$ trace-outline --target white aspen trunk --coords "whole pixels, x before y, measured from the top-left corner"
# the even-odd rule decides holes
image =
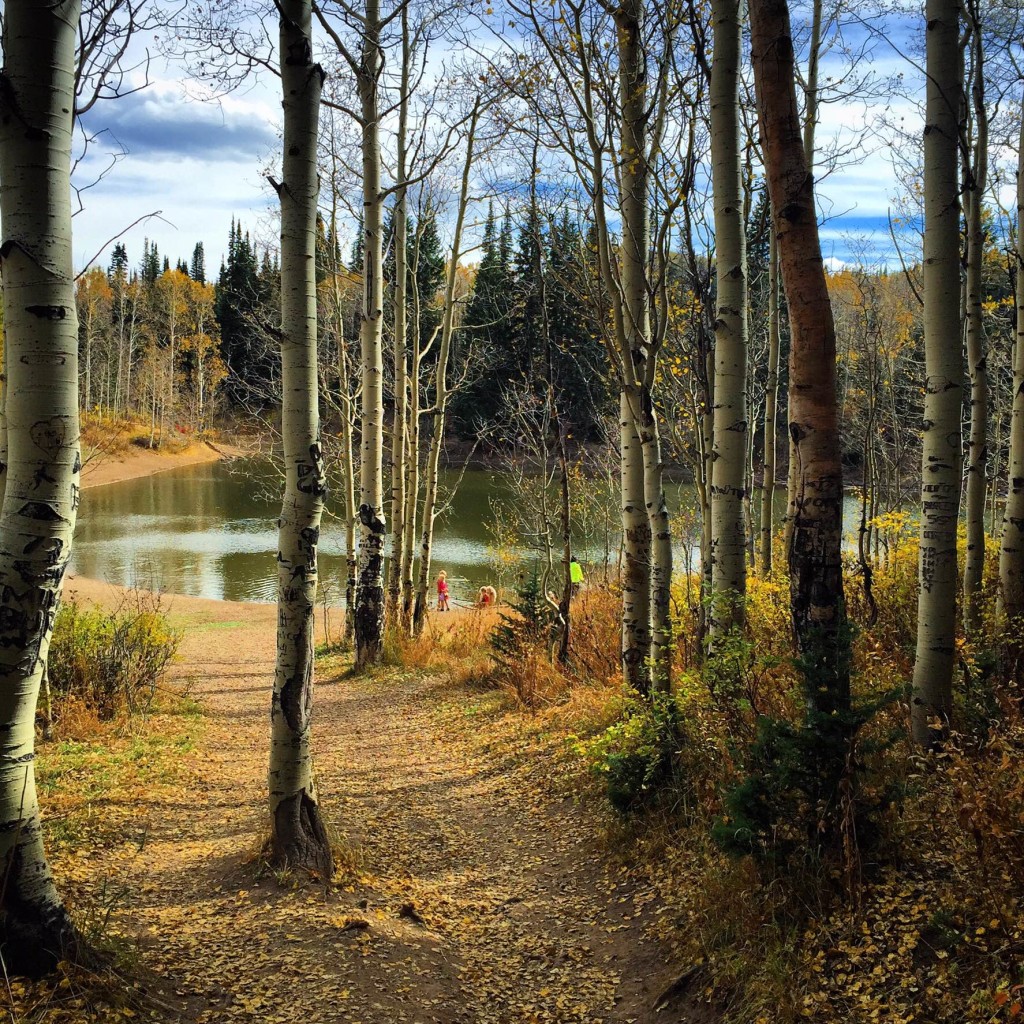
[[[1007,470],[1008,490],[1003,512],[999,566],[999,609],[1009,637],[1016,638],[1022,636],[1021,619],[1024,614],[1024,232],[1019,228],[1024,222],[1024,117],[1020,126],[1017,180],[1017,222],[1016,333],[1013,363],[1013,395],[1009,434],[1009,449]],[[1011,645],[1019,658],[1021,643],[1015,640]]]
[[[312,61],[311,0],[281,0],[280,45],[284,116],[283,181],[277,188],[281,204],[281,294],[282,436],[284,455],[285,488],[279,525],[277,654],[271,710],[269,797],[272,822],[271,854],[276,863],[303,867],[329,881],[333,867],[331,849],[322,821],[312,768],[311,726],[314,680],[314,633],[317,584],[317,548],[326,487],[319,426],[315,256],[318,195],[317,134],[323,70]]]
[[[647,100],[647,73],[642,26],[644,9],[641,0],[628,0],[614,11],[619,60],[619,88],[621,119],[618,177],[621,185],[620,211],[622,220],[621,267],[623,350],[625,367],[630,376],[624,389],[633,419],[633,429],[641,450],[632,454],[642,460],[644,505],[648,519],[649,568],[648,629],[653,676],[646,676],[656,688],[669,689],[671,680],[672,633],[670,619],[670,592],[672,565],[671,538],[662,480],[662,465],[658,427],[651,394],[655,364],[650,322],[649,265],[649,220],[647,123],[649,116]]]
[[[912,732],[915,743],[928,747],[942,742],[948,728],[951,712],[956,633],[957,563],[957,531],[961,482],[962,347],[960,329],[960,305],[958,157],[960,95],[959,54],[959,5],[956,0],[928,0],[926,11],[926,123],[924,137],[924,335],[926,368],[920,533],[918,624],[912,700]]]
[[[412,629],[415,588],[414,569],[415,543],[419,502],[420,476],[420,409],[419,386],[421,371],[421,358],[419,350],[419,299],[414,295],[413,342],[413,352],[410,371],[407,452],[407,467],[405,520],[403,525],[402,604],[402,620],[405,628]]]
[[[466,138],[466,153],[451,254],[447,274],[440,345],[435,375],[435,402],[433,420],[433,432],[426,470],[425,492],[421,517],[422,527],[419,574],[413,614],[413,629],[418,634],[423,628],[429,596],[429,583],[434,521],[436,514],[439,463],[449,396],[447,378],[454,324],[455,299],[458,265],[469,195],[471,171],[474,158],[475,136],[480,106],[478,100],[471,116]]]
[[[94,311],[92,301],[87,306],[85,329],[86,355],[86,361],[84,380],[84,409],[89,412],[92,408],[92,355]]]
[[[5,5],[0,101],[0,215],[4,232],[0,253],[4,291],[5,355],[10,375],[5,400],[7,433],[6,474],[0,525],[0,719],[4,738],[0,751],[0,937],[5,974],[42,974],[77,951],[76,935],[58,896],[45,855],[34,772],[35,712],[62,582],[69,561],[80,492],[78,332],[72,265],[70,162],[79,3],[75,0],[25,0]]]
[[[355,634],[357,668],[364,668],[379,661],[383,641],[384,599],[383,560],[387,532],[383,504],[383,300],[381,154],[379,131],[379,79],[381,71],[380,12],[378,0],[366,0],[361,62],[357,78],[362,122],[363,204],[364,238],[363,302],[360,337],[362,368],[360,503],[358,514],[360,526],[359,563],[356,591]]]
[[[396,170],[398,185],[394,208],[395,255],[393,363],[394,377],[394,406],[392,426],[391,473],[391,551],[388,578],[388,604],[390,621],[397,624],[400,618],[400,596],[404,556],[407,461],[407,310],[408,269],[407,252],[408,231],[407,214],[407,191],[403,183],[407,180],[407,141],[411,51],[408,21],[408,5],[404,4],[401,11],[402,48]]]
[[[349,392],[350,372],[344,334],[344,324],[337,268],[333,278],[334,310],[338,348],[339,408],[341,416],[342,464],[342,480],[345,515],[346,561],[345,617],[344,637],[348,643],[354,640],[354,615],[358,565],[356,528],[358,516],[355,491],[355,455],[353,431],[354,411],[352,397]],[[332,235],[337,238],[336,210],[332,215]]]
[[[980,19],[972,17],[972,48],[974,52],[974,78],[972,92],[975,138],[967,177],[970,186],[966,196],[967,267],[966,280],[967,353],[971,396],[971,410],[966,479],[966,524],[967,542],[963,583],[965,628],[976,632],[982,625],[981,593],[985,558],[985,507],[987,486],[989,395],[983,311],[983,248],[985,236],[983,224],[983,198],[987,183],[988,155],[988,117],[985,105],[984,78],[984,52]]]
[[[651,539],[650,524],[645,508],[643,452],[635,429],[632,405],[639,400],[637,395],[629,396],[624,388],[620,396],[620,475],[623,543],[621,580],[622,588],[622,660],[624,681],[640,693],[648,693],[651,687],[650,654],[651,641],[650,586]]]
[[[760,555],[762,575],[768,576],[772,569],[772,548],[776,459],[776,431],[780,346],[778,249],[773,226],[770,234],[768,372],[766,386],[764,422],[764,447],[760,523]]]
[[[711,645],[744,621],[743,603],[746,587],[744,488],[747,429],[746,400],[747,294],[745,240],[739,138],[739,77],[741,57],[740,0],[713,0],[714,46],[710,85],[712,168],[716,259],[715,382],[711,498],[711,538],[712,590],[710,630]]]

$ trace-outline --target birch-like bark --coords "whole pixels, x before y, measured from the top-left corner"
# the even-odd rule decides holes
[[[1007,632],[1010,637],[1021,637],[1024,613],[1024,233],[1018,226],[1024,224],[1024,117],[1020,129],[1017,180],[1017,220],[1016,332],[1013,367],[1013,390],[1007,475],[1008,489],[1003,515],[999,567],[999,598],[1000,616],[1008,627]],[[1019,654],[1022,645],[1015,641],[1012,645]]]
[[[0,214],[3,230],[0,258],[3,280],[5,351],[9,374],[5,405],[7,427],[6,476],[0,520],[0,727],[4,736],[0,752],[0,938],[5,973],[42,974],[77,951],[76,935],[58,896],[44,850],[34,771],[35,712],[62,582],[69,561],[80,491],[78,380],[78,332],[72,266],[70,163],[79,4],[76,0],[23,0],[5,5],[2,68],[0,72]]]
[[[269,797],[272,820],[271,855],[275,862],[307,868],[330,880],[333,857],[321,817],[312,770],[311,726],[314,680],[314,633],[317,584],[317,549],[326,486],[319,428],[315,254],[319,179],[317,171],[317,132],[323,71],[312,59],[311,0],[280,0],[280,44],[284,123],[282,184],[276,186],[281,205],[281,314],[282,430],[285,488],[279,525],[277,654],[271,712]]]
[[[408,176],[407,136],[410,95],[410,70],[411,52],[408,19],[408,4],[403,4],[401,11],[402,46],[396,170],[398,183],[394,211],[394,256],[395,276],[393,296],[394,324],[393,349],[394,405],[392,424],[391,467],[391,551],[388,578],[388,603],[390,622],[397,624],[400,617],[400,595],[404,556],[407,461],[407,318],[408,264],[407,253],[408,233],[406,180]]]
[[[790,316],[790,434],[795,446],[796,487],[792,542],[789,557],[792,617],[805,675],[809,725],[826,731],[833,716],[849,707],[849,638],[844,605],[842,565],[842,475],[835,376],[836,348],[834,321],[822,261],[813,186],[801,134],[795,90],[795,64],[788,8],[785,0],[761,0],[750,8],[752,61],[765,164],[781,270]]]
[[[710,645],[744,621],[743,600],[746,589],[744,487],[747,428],[746,392],[747,300],[745,237],[740,159],[739,80],[741,53],[740,0],[713,0],[714,47],[710,86],[711,114],[711,145],[717,290],[715,328],[715,398],[713,408],[713,430],[711,508],[712,597],[710,627]]]
[[[969,439],[966,472],[966,555],[963,582],[965,627],[974,632],[981,627],[981,599],[985,554],[985,512],[988,460],[987,446],[989,394],[983,311],[983,249],[985,234],[983,224],[983,197],[987,182],[988,154],[988,113],[985,106],[984,53],[981,22],[972,3],[971,8],[971,46],[973,53],[972,105],[975,135],[967,176],[969,185],[965,201],[967,249],[966,291],[967,353],[971,397]]]
[[[455,293],[466,212],[469,200],[472,168],[480,103],[478,99],[469,121],[466,137],[466,151],[450,260],[447,271],[440,345],[435,373],[435,390],[432,438],[426,466],[425,489],[421,516],[422,530],[419,571],[413,615],[413,629],[418,634],[424,625],[428,601],[434,523],[437,511],[440,456],[443,439],[449,395],[448,384],[448,365],[450,360],[455,310]]]
[[[420,307],[418,290],[414,289],[413,300],[413,345],[410,365],[408,415],[406,501],[403,529],[402,594],[402,622],[404,627],[411,630],[415,595],[414,563],[417,520],[417,510],[419,506],[420,474],[420,407],[419,384],[421,375],[420,328]]]
[[[912,732],[915,743],[928,747],[940,743],[948,730],[951,712],[956,633],[957,561],[957,531],[961,485],[962,347],[960,329],[960,302],[958,153],[960,97],[959,6],[957,0],[928,0],[926,11],[926,122],[924,136],[924,336],[926,369],[921,498],[918,624],[912,698]]]
[[[650,570],[651,554],[650,522],[645,510],[643,457],[631,406],[640,400],[637,395],[630,396],[624,388],[620,396],[620,479],[622,510],[623,550],[621,579],[622,591],[622,609],[621,630],[623,671],[626,683],[641,693],[649,693],[651,686],[650,658],[651,602]]]
[[[332,288],[334,328],[338,351],[338,408],[341,422],[342,478],[346,548],[346,573],[344,641],[350,644],[354,639],[354,614],[357,573],[357,540],[356,536],[357,508],[355,493],[355,465],[353,428],[354,422],[354,399],[350,392],[351,375],[346,341],[340,282],[341,267],[332,258]],[[337,194],[332,192],[331,229],[332,237],[337,239]],[[336,180],[337,170],[336,154],[332,151],[332,182]]]
[[[619,91],[621,118],[618,176],[621,188],[620,211],[622,221],[621,266],[623,362],[630,375],[625,390],[640,450],[630,453],[642,459],[644,507],[647,515],[650,550],[649,655],[653,667],[652,686],[666,689],[670,687],[672,639],[670,616],[672,561],[671,534],[664,491],[660,436],[652,398],[655,364],[650,317],[649,264],[650,260],[647,71],[643,29],[643,0],[627,0],[614,11],[619,61]]]
[[[764,446],[760,522],[760,558],[762,575],[767,576],[772,571],[772,551],[776,458],[776,429],[779,377],[780,341],[779,279],[778,250],[773,225],[770,235],[768,342],[768,360],[764,420]]]
[[[363,299],[360,337],[362,368],[359,573],[356,590],[355,635],[357,669],[377,663],[382,649],[384,614],[384,589],[383,564],[386,530],[383,503],[383,305],[381,153],[379,131],[379,81],[382,70],[381,25],[379,0],[366,0],[361,62],[357,79],[362,121],[363,207],[364,241]]]

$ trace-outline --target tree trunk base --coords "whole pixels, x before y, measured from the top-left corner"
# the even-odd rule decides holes
[[[42,905],[20,901],[8,891],[0,908],[0,954],[6,974],[37,978],[50,974],[61,961],[71,960],[80,961],[83,954],[83,948],[64,907],[58,903]],[[13,879],[6,881],[10,890],[14,888]]]
[[[278,867],[298,868],[317,875],[327,883],[333,875],[333,856],[318,803],[304,791],[296,795],[281,801],[274,810],[274,826],[270,844],[270,857],[272,864]]]

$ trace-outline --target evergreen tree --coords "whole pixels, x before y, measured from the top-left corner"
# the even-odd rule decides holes
[[[478,372],[475,378],[452,399],[452,416],[457,430],[464,435],[476,432],[483,424],[493,422],[498,416],[502,400],[502,385],[513,379],[514,371],[510,348],[509,305],[513,284],[511,277],[511,227],[503,227],[500,238],[497,232],[492,203],[485,223],[481,260],[476,275],[473,293],[468,304],[462,327],[463,343],[475,349]]]
[[[202,284],[206,283],[204,246],[202,242],[198,242],[195,246],[193,251],[189,273],[192,279]]]
[[[446,259],[438,231],[435,212],[428,207],[419,225],[410,224],[410,248],[415,246],[418,234],[419,255],[415,284],[420,301],[420,333],[421,345],[425,345],[440,323],[442,312],[437,303],[438,292],[445,277]],[[408,265],[412,266],[412,251]]]
[[[561,220],[552,224],[550,233],[546,293],[555,389],[561,413],[566,417],[574,433],[584,438],[597,439],[602,420],[614,409],[614,390],[609,384],[604,347],[593,327],[592,317],[582,296],[588,295],[588,279],[591,269],[587,262],[580,229],[565,213]]]
[[[419,231],[419,260],[416,273],[416,286],[422,303],[425,308],[433,303],[444,279],[446,259],[437,226],[436,213],[429,207],[423,217]],[[414,239],[416,233],[414,225],[410,234]]]
[[[538,210],[534,207],[529,212],[518,233],[518,242],[512,262],[516,287],[510,327],[512,379],[534,382],[538,388],[544,389],[548,370],[545,361],[544,313],[543,304],[544,285],[543,230]]]
[[[116,286],[118,282],[123,284],[128,278],[128,260],[126,248],[123,243],[116,243],[113,249],[108,270],[108,279],[112,286]]]
[[[228,397],[233,405],[247,404],[260,406],[272,400],[277,358],[260,325],[275,322],[273,297],[268,280],[261,275],[255,250],[248,235],[233,218],[230,230],[226,262],[222,266],[216,293],[216,311],[221,330],[221,354],[228,370],[226,386]]]
[[[160,275],[160,259],[156,242],[151,243],[147,237],[144,241],[144,250],[139,272],[141,279],[147,284],[153,284]]]

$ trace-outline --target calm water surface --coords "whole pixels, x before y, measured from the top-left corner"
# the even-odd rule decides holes
[[[186,467],[135,480],[85,490],[74,544],[73,571],[117,584],[224,600],[275,601],[279,478],[272,464],[262,459]],[[481,584],[496,583],[490,529],[495,507],[512,502],[512,492],[499,473],[481,470],[467,472],[448,508],[436,522],[431,574],[446,569],[455,601],[470,601]],[[329,600],[342,602],[344,591],[344,528],[328,514],[323,521],[320,551],[321,581]],[[612,561],[616,559],[618,538],[576,538],[576,549],[597,566],[603,561],[606,541],[610,540]],[[667,488],[671,513],[693,508],[696,496],[692,485],[676,484]],[[696,553],[695,544],[688,550],[677,548],[677,566]],[[443,494],[455,484],[457,473],[442,474]],[[856,520],[856,502],[847,500],[848,525]]]
[[[262,460],[185,467],[138,479],[85,490],[75,537],[73,571],[118,584],[223,600],[268,601],[276,599],[275,555],[277,548],[278,480],[272,465]],[[499,474],[487,471],[467,471],[455,497],[436,525],[432,560],[433,570],[446,569],[455,600],[470,600],[478,587],[495,579],[488,553],[493,502],[509,502],[511,494]],[[323,524],[320,550],[320,577],[330,599],[341,601],[344,591],[344,528],[328,515]],[[442,474],[443,491],[455,483],[456,473]]]

